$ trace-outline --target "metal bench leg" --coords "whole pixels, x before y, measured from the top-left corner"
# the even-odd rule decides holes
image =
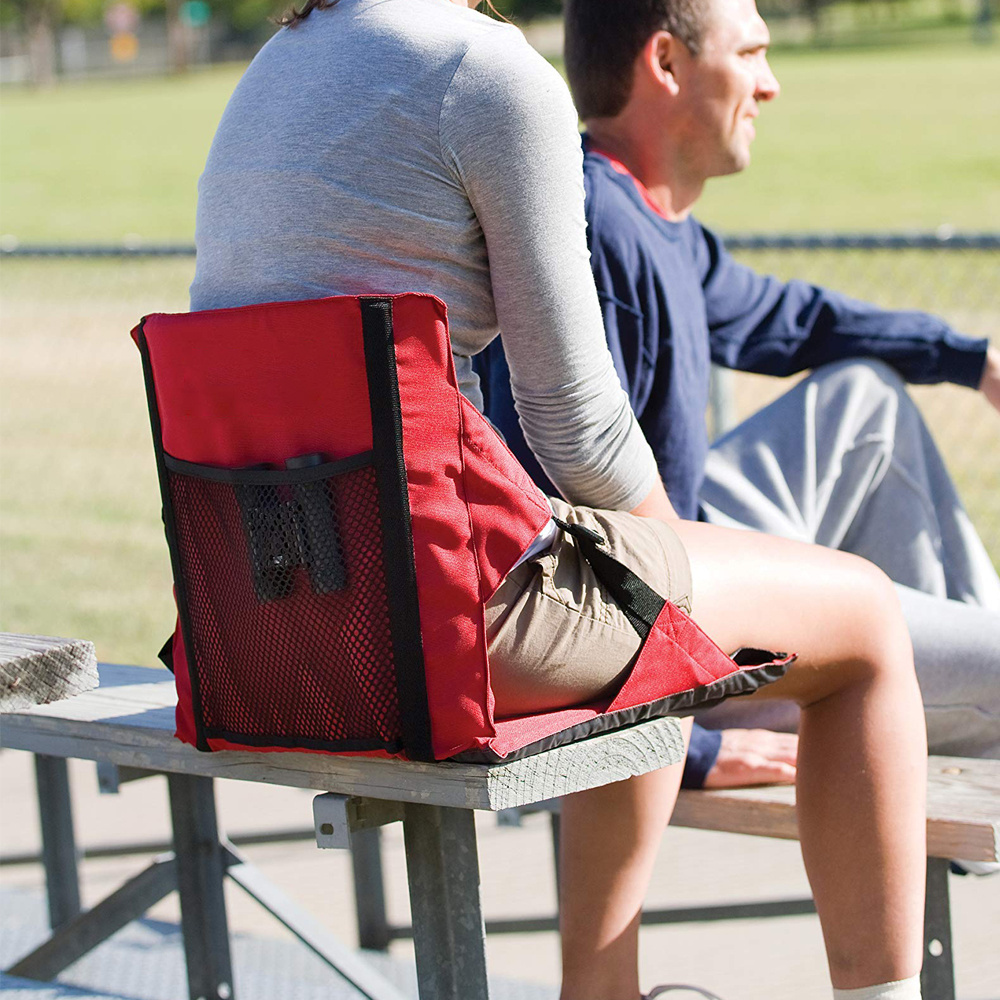
[[[949,892],[949,860],[929,857],[927,864],[927,884],[924,929],[924,958],[921,980],[923,1000],[955,1000],[955,990]]]
[[[232,1000],[233,994],[228,928],[223,888],[225,863],[222,846],[219,841],[212,779],[170,773],[168,780],[184,943],[187,968],[190,1000]]]
[[[369,1000],[404,1000],[404,995],[378,972],[369,965],[365,958],[343,944],[328,931],[319,921],[312,917],[263,876],[238,853],[232,845],[224,843],[224,853],[228,867],[228,876],[341,976],[354,986],[359,995]]]
[[[80,890],[67,763],[66,759],[36,754],[34,758],[42,844],[42,856],[46,880],[50,928],[54,930],[66,925],[81,913]]]
[[[359,943],[359,948],[386,951],[390,942],[390,932],[386,912],[381,847],[381,828],[354,831],[351,836],[351,849]]]
[[[407,804],[404,822],[404,836],[415,947],[419,996],[423,1000],[488,1000],[489,992],[486,973],[484,924],[480,904],[480,884],[474,815],[471,810],[412,804]]]
[[[561,901],[561,878],[560,855],[561,827],[561,816],[559,812],[554,811],[550,813],[550,832],[552,845],[557,907]]]
[[[9,974],[47,982],[114,934],[128,923],[141,917],[152,906],[177,887],[176,864],[172,855],[164,855],[95,906],[55,931],[49,939],[6,970]]]

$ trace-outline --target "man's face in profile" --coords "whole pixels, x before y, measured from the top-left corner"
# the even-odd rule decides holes
[[[699,54],[687,62],[686,85],[681,97],[688,105],[687,158],[705,178],[742,171],[750,163],[750,147],[755,135],[754,121],[759,113],[759,103],[777,97],[779,85],[766,59],[770,38],[767,26],[757,11],[754,0],[711,0],[711,11]]]

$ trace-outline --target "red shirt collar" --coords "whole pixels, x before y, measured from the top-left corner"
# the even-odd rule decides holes
[[[588,152],[595,153],[606,159],[614,170],[621,175],[631,178],[640,196],[648,207],[656,214],[667,221],[671,221],[653,199],[645,185],[619,160],[609,153],[599,148],[588,137],[587,144]]]

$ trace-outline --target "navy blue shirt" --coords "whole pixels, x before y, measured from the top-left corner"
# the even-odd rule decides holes
[[[887,361],[910,383],[952,382],[978,388],[988,342],[959,335],[938,318],[917,311],[889,311],[801,281],[782,282],[737,263],[726,251],[720,238],[692,217],[678,223],[667,221],[652,208],[634,177],[602,154],[587,151],[584,162],[588,240],[607,338],[617,372],[650,444],[672,504],[681,518],[695,519],[709,440],[705,418],[708,401],[710,362],[744,371],[783,376],[845,358],[868,357]],[[509,389],[509,378],[498,340],[475,360],[483,382],[487,414],[542,488],[555,491],[522,438]]]
[[[781,282],[735,262],[718,237],[692,217],[682,222],[667,221],[651,205],[643,188],[625,168],[599,153],[587,150],[584,161],[588,239],[608,343],[618,374],[651,447],[672,504],[680,517],[695,520],[709,442],[705,417],[708,403],[710,362],[745,371],[784,376],[848,357],[876,357],[892,365],[911,383],[949,382],[979,387],[988,341],[963,337],[938,318],[915,311],[889,311],[801,281]],[[486,413],[541,488],[556,492],[523,439],[510,391],[509,377],[499,338],[474,360],[482,381]],[[720,736],[694,727],[684,785],[699,787],[716,758]]]

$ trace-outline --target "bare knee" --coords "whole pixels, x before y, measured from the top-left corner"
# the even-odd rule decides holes
[[[803,709],[847,692],[863,696],[864,692],[889,687],[915,686],[915,675],[909,637],[894,586],[881,570],[862,558],[842,553],[831,554],[822,583],[822,603],[814,603],[807,613],[812,615],[812,621],[802,621],[799,630],[798,660],[783,679],[761,691],[761,697],[793,700]]]
[[[822,366],[808,378],[819,388],[820,405],[841,412],[844,420],[855,426],[857,433],[882,435],[887,443],[895,441],[900,420],[909,425],[915,420],[920,421],[919,412],[908,394],[905,383],[897,371],[884,362],[873,359],[853,359]]]
[[[850,583],[852,588],[850,598],[841,606],[842,659],[832,664],[833,690],[841,690],[847,687],[889,684],[909,684],[915,682],[911,643],[897,593],[892,582],[882,570],[865,560],[854,557]],[[816,698],[832,692],[821,684]],[[806,698],[803,704],[815,699]]]

